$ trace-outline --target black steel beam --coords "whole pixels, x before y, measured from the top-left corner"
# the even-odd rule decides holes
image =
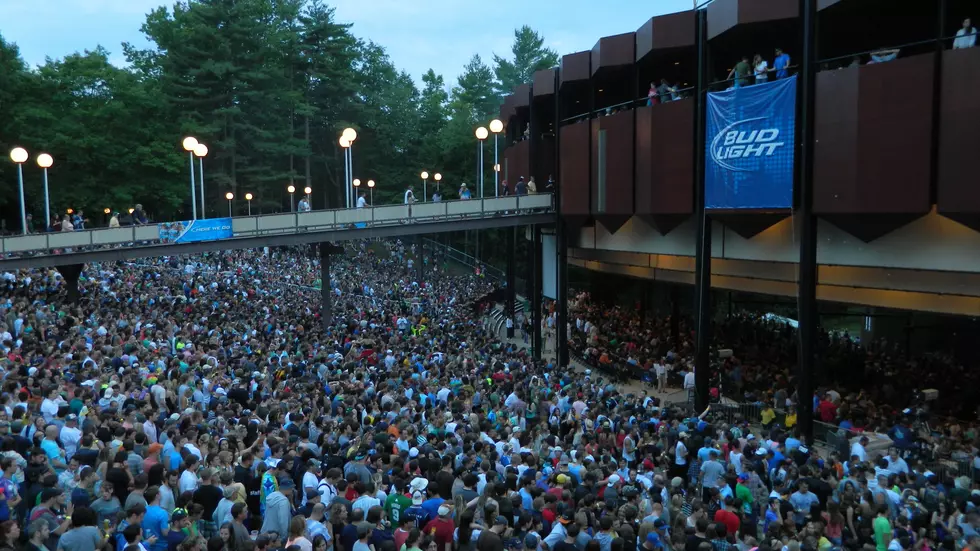
[[[707,91],[705,86],[708,82],[706,56],[707,39],[706,34],[706,10],[699,10],[697,14],[698,58],[698,85],[696,97],[696,125],[694,150],[696,155],[695,164],[695,214],[698,220],[695,279],[696,344],[695,367],[695,406],[698,412],[705,410],[709,402],[709,390],[711,374],[710,351],[712,335],[711,266],[711,220],[706,213],[704,193],[705,177],[704,164],[705,106],[707,99]]]
[[[512,227],[525,225],[554,223],[556,214],[552,213],[541,213],[503,216],[498,217],[397,224],[373,227],[299,232],[295,233],[273,233],[213,241],[179,244],[165,244],[115,248],[55,255],[50,254],[0,260],[0,270],[11,270],[29,268],[40,268],[89,263],[123,261],[139,258],[184,255],[223,250],[247,249],[265,247],[298,245],[328,241],[339,242],[362,239],[398,237],[425,234]]]
[[[330,256],[333,252],[333,247],[331,243],[319,242],[320,264],[321,294],[321,321],[324,334],[328,332],[333,322],[331,298],[330,269]]]
[[[542,327],[542,296],[543,262],[541,240],[541,225],[533,225],[532,230],[532,239],[531,246],[534,266],[531,285],[532,293],[530,299],[532,322],[532,345],[534,358],[541,359],[543,347],[541,325]]]
[[[817,0],[800,0],[803,28],[803,51],[800,75],[800,103],[798,125],[799,160],[798,167],[798,189],[800,193],[799,207],[796,216],[801,222],[798,299],[799,323],[798,333],[799,337],[800,376],[798,380],[799,414],[799,427],[807,443],[813,445],[813,410],[811,406],[816,368],[815,344],[819,317],[816,296],[817,262],[817,221],[813,209],[813,163],[815,95],[815,84],[817,68],[815,52],[816,36]]]
[[[507,280],[505,293],[506,299],[505,310],[508,317],[516,323],[515,309],[516,295],[516,235],[517,227],[506,229],[507,256],[506,275]],[[515,333],[513,324],[506,331],[508,340],[514,338]]]

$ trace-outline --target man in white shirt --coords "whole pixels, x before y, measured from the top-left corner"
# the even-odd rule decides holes
[[[958,32],[957,30],[956,38],[953,43],[953,49],[961,49],[975,47],[977,31],[973,26],[970,18],[966,18],[963,22],[962,28]]]
[[[185,470],[180,475],[178,484],[179,492],[182,494],[186,492],[193,492],[197,490],[199,486],[199,481],[195,471],[199,462],[196,457],[190,456],[186,462]]]
[[[409,205],[413,204],[415,201],[415,199],[412,185],[408,187],[405,192],[404,197],[404,204]]]
[[[309,212],[311,209],[310,203],[305,196],[300,199],[298,206],[298,212]]]
[[[356,207],[359,208],[365,208],[367,205],[367,201],[365,197],[365,193],[361,192],[357,200]]]
[[[78,420],[77,414],[69,414],[66,418],[65,425],[61,428],[59,436],[61,442],[65,450],[66,458],[66,462],[70,460],[77,450],[82,434],[81,430],[77,428]]]
[[[860,462],[863,462],[867,461],[867,453],[865,448],[869,442],[869,440],[866,436],[862,436],[858,441],[852,444],[850,454],[852,457],[856,455]]]
[[[317,493],[320,483],[318,476],[321,464],[319,460],[313,459],[307,460],[307,468],[302,479],[303,490],[302,495],[302,506],[306,506],[308,499],[307,494],[308,494],[307,490],[312,490]]]
[[[52,386],[49,390],[40,407],[40,411],[47,423],[51,423],[57,415],[60,403],[63,402],[59,395],[58,387]]]

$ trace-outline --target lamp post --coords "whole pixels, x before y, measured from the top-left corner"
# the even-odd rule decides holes
[[[489,134],[487,128],[480,126],[475,133],[478,140],[479,153],[478,158],[478,183],[480,191],[480,198],[484,198],[484,186],[483,163],[483,144]]]
[[[429,177],[429,173],[427,171],[423,171],[420,176],[423,180],[423,202],[425,202],[427,195],[427,181]]]
[[[18,176],[19,194],[22,228],[22,232],[25,236],[28,232],[26,218],[26,210],[24,194],[23,173],[23,163],[27,161],[29,157],[28,153],[24,148],[16,147],[9,154],[10,158],[18,167]],[[45,227],[50,222],[50,218],[45,223]]]
[[[226,193],[225,197],[228,201],[229,214],[229,218],[233,217],[232,208],[232,201],[235,195],[231,192],[227,192],[229,193]]]
[[[304,188],[304,192],[306,196],[307,204],[308,208],[312,211],[312,199],[311,195],[312,193],[312,189],[309,185]]]
[[[108,227],[108,223],[110,216],[111,209],[107,207],[103,210],[105,216],[104,221]]]
[[[43,170],[44,199],[45,203],[45,227],[50,221],[50,208],[49,195],[48,174],[48,170],[53,164],[53,157],[49,154],[45,153],[41,153],[37,158],[36,162]]]
[[[345,200],[345,205],[349,207],[349,193],[350,171],[348,160],[349,149],[351,146],[351,142],[345,137],[342,135],[338,142],[344,151],[344,178]]]
[[[294,195],[294,194],[296,190],[295,186],[291,185],[290,184],[287,188],[287,192],[290,194],[290,198],[291,208],[290,212],[295,212]]]
[[[353,178],[353,161],[352,152],[353,144],[357,137],[357,131],[349,127],[342,132],[342,138],[347,140],[348,146],[346,147],[348,171],[348,179],[345,183],[347,202],[347,208],[351,208],[354,204],[354,201],[351,188],[352,182],[349,178]]]
[[[370,180],[366,183],[370,191],[370,197],[371,205],[373,208],[373,190],[376,184],[374,180]]]
[[[251,216],[251,210],[250,205],[251,201],[253,198],[253,194],[251,193],[245,193],[245,198],[247,202],[248,208],[248,216]]]
[[[440,191],[441,186],[440,182],[441,182],[442,177],[441,173],[436,173],[433,178],[436,182],[437,187],[437,191]]]
[[[203,159],[208,154],[209,150],[207,146],[203,143],[199,143],[194,149],[194,155],[198,157],[199,163],[200,193],[201,219],[206,218],[205,186],[204,182]]]
[[[489,124],[489,129],[494,135],[494,160],[495,176],[494,180],[495,186],[495,197],[499,196],[499,178],[498,143],[498,138],[504,127],[503,123],[498,119],[494,119]]]
[[[194,169],[194,150],[199,144],[196,138],[192,137],[185,137],[182,143],[183,148],[189,153],[190,163],[190,185],[192,200],[192,219],[197,220],[197,210],[196,191]]]

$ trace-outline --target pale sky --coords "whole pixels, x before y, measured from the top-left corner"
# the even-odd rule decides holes
[[[352,23],[355,36],[372,40],[384,46],[397,67],[408,71],[416,81],[431,67],[451,84],[472,55],[478,52],[489,65],[494,53],[508,57],[515,27],[527,24],[543,35],[547,45],[562,54],[591,49],[600,37],[634,31],[650,17],[692,8],[691,0],[616,0],[614,9],[600,8],[596,0],[498,0],[494,2],[476,2],[472,0],[335,0],[327,4],[335,7],[339,21]],[[46,57],[60,57],[100,45],[110,51],[113,63],[124,64],[121,42],[129,42],[145,48],[148,44],[139,29],[149,11],[159,5],[173,5],[170,1],[152,0],[0,0],[0,34],[20,47],[22,56],[32,67],[43,63]]]

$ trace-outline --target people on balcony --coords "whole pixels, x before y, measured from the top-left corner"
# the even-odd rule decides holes
[[[768,74],[769,70],[768,63],[763,59],[761,55],[755,54],[753,61],[753,65],[756,84],[764,83],[768,81]]]
[[[776,79],[788,78],[789,74],[788,68],[791,62],[791,57],[780,48],[775,48],[775,57],[773,67],[776,73]]]
[[[972,25],[970,17],[963,20],[962,28],[957,31],[956,38],[953,43],[953,49],[962,49],[974,47],[976,43],[977,30]]]

